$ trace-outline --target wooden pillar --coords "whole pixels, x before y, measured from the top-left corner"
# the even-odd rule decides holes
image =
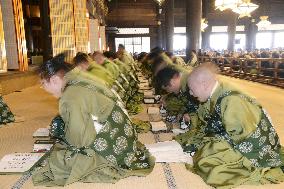
[[[257,27],[255,23],[250,20],[249,20],[247,24],[245,29],[246,33],[246,50],[251,51],[255,49],[256,47],[256,39]]]
[[[28,69],[28,63],[27,54],[26,41],[24,25],[23,13],[22,4],[21,0],[13,0],[13,5],[15,24],[16,35],[17,47],[18,55],[19,71],[27,71]]]
[[[161,47],[162,49],[163,45],[163,33],[162,24],[160,23],[157,28],[157,36],[158,38],[157,42],[158,40],[157,46]]]
[[[206,50],[210,48],[210,35],[212,31],[212,26],[210,25],[204,30],[206,31],[202,32],[202,47],[200,47],[204,50]]]
[[[186,35],[187,39],[186,56],[188,61],[190,57],[190,55],[192,50],[198,51],[200,48],[201,25],[202,13],[202,0],[187,0],[186,3]]]
[[[26,37],[27,49],[32,52],[34,51],[34,45],[32,33],[31,23],[31,19],[30,18],[26,18],[25,21],[25,33]]]
[[[162,48],[163,46],[163,28],[162,23],[164,20],[162,14],[163,9],[162,8],[161,6],[157,6],[157,45],[155,46],[158,46]]]
[[[6,54],[8,65],[8,69],[17,69],[21,71],[24,71],[28,70],[28,62],[27,57],[26,40],[25,35],[23,15],[22,6],[22,2],[19,0],[15,0],[9,1],[1,0],[2,11],[3,25],[5,40]]]
[[[151,27],[149,28],[150,42],[150,49],[152,49],[158,46],[159,46],[161,47],[159,43],[159,37],[160,33],[158,31],[158,27]]]
[[[170,52],[173,52],[173,44],[174,26],[174,0],[167,0],[166,3],[165,19],[166,35],[166,50]]]
[[[41,29],[41,34],[43,43],[43,57],[44,61],[45,61],[51,58],[53,54],[52,43],[51,31],[51,27],[49,11],[49,0],[40,0],[39,2],[40,7],[40,11]]]
[[[232,18],[231,16],[228,20],[228,45],[227,47],[228,51],[234,51],[235,43],[236,28],[237,24],[237,15],[234,13],[232,13]]]
[[[116,48],[115,44],[116,46],[115,41],[115,34],[109,34],[108,37],[108,44],[107,44],[109,48],[109,52],[110,51],[116,52]]]
[[[0,73],[8,71],[7,70],[7,62],[6,55],[5,40],[4,36],[3,21],[2,15],[1,4],[0,5]]]

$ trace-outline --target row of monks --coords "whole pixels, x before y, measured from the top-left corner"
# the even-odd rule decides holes
[[[199,65],[195,57],[194,64],[189,65],[182,63],[178,63],[177,58],[169,55],[159,48],[152,49],[150,53],[141,53],[136,61],[125,50],[123,45],[119,45],[119,49],[116,54],[109,52],[102,53],[96,52],[90,55],[79,53],[73,58],[72,64],[66,63],[62,54],[54,57],[41,65],[39,71],[42,87],[59,100],[59,115],[54,118],[51,123],[50,136],[57,140],[49,155],[45,166],[37,169],[33,174],[33,181],[34,185],[55,186],[64,186],[75,182],[114,183],[121,179],[131,176],[148,176],[155,166],[155,159],[137,138],[138,127],[128,115],[140,113],[143,94],[139,92],[137,72],[141,71],[144,76],[148,78],[156,93],[162,95],[161,102],[167,111],[167,122],[177,122],[182,121],[188,123],[188,132],[173,137],[183,148],[184,152],[192,154],[193,164],[184,164],[188,170],[200,176],[207,184],[217,188],[230,188],[244,184],[256,185],[260,184],[279,183],[284,180],[283,167],[283,154],[279,138],[268,114],[256,100],[233,86],[217,78],[217,67],[211,63],[203,63]]]

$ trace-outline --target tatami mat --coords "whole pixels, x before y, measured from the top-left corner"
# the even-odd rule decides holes
[[[5,126],[0,128],[0,159],[6,154],[16,152],[31,152],[34,140],[31,135],[37,128],[49,126],[48,125],[53,116],[57,115],[57,103],[56,99],[44,92],[39,86],[24,89],[23,91],[10,94],[4,97],[5,102],[9,105],[13,112],[20,116],[24,117],[25,121],[23,122],[14,124],[10,126]],[[284,138],[284,118],[284,90],[278,88],[256,83],[221,76],[223,80],[225,80],[233,84],[256,97],[261,104],[265,107],[271,116],[283,144]],[[156,164],[156,165],[152,173],[146,177],[130,177],[122,180],[115,184],[76,183],[63,188],[72,189],[77,189],[81,188],[88,189],[92,189],[96,188],[101,189],[126,189],[131,188],[142,189],[169,189],[162,164]],[[186,170],[184,164],[172,163],[169,166],[175,181],[176,188],[181,189],[185,189],[189,188],[194,189],[209,189],[210,187],[204,183],[200,177]],[[9,189],[20,177],[20,175],[0,175],[0,189]],[[284,183],[277,185],[249,186],[240,186],[239,189],[265,189],[263,188],[277,189],[284,188]],[[139,134],[139,140],[144,143],[150,144],[155,142],[155,136],[151,133]],[[159,136],[160,141],[171,140],[172,134],[166,133],[160,133]],[[47,188],[45,187],[34,187],[30,179],[26,182],[25,182],[22,188],[28,189],[39,188]],[[148,119],[145,106],[143,112],[136,117],[146,120]]]

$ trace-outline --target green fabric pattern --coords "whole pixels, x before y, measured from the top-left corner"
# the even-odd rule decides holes
[[[65,88],[59,102],[59,113],[64,123],[64,131],[63,135],[67,142],[72,145],[69,146],[64,143],[56,143],[50,152],[50,156],[46,160],[46,166],[36,169],[32,177],[34,185],[55,186],[64,186],[76,182],[114,183],[124,178],[131,176],[147,176],[153,169],[155,160],[148,152],[143,150],[144,146],[137,141],[137,149],[141,149],[146,155],[146,160],[148,157],[149,168],[141,169],[124,169],[114,164],[100,155],[94,150],[88,147],[93,144],[100,130],[97,131],[97,124],[105,122],[112,117],[113,109],[118,105],[122,107],[121,101],[110,89],[103,84],[96,81],[89,77],[86,77],[84,73],[75,68],[75,69],[67,73],[64,78],[66,83],[73,84]],[[81,86],[75,84],[82,82],[89,85]],[[127,114],[126,110],[121,108],[120,110]],[[124,124],[120,126],[124,131]],[[55,135],[51,131],[51,136]],[[56,129],[50,129],[54,131]]]
[[[223,82],[219,82],[218,86],[210,98],[206,102],[199,104],[196,114],[198,119],[197,124],[193,131],[177,137],[176,138],[182,145],[185,151],[191,152],[195,151],[193,158],[193,166],[186,163],[186,168],[202,177],[203,180],[208,184],[216,188],[224,189],[231,188],[241,185],[253,185],[279,183],[284,181],[284,176],[281,167],[258,167],[237,149],[236,149],[226,140],[224,138],[215,136],[215,134],[208,135],[208,129],[210,120],[208,119],[214,112],[218,98],[228,91],[236,91],[240,93],[240,95],[230,95],[222,99],[218,110],[220,114],[223,127],[230,136],[230,137],[236,144],[240,144],[255,133],[256,129],[261,123],[263,113],[257,102],[252,103],[239,96],[242,95],[247,96],[230,85]],[[283,160],[283,148],[279,153],[281,159]],[[244,150],[248,149],[245,144]]]
[[[277,167],[283,164],[280,158],[280,153],[281,147],[279,138],[276,132],[268,118],[266,114],[261,107],[262,111],[261,119],[255,131],[247,138],[239,143],[237,143],[231,139],[230,135],[226,131],[222,124],[221,115],[221,103],[222,99],[228,96],[233,95],[238,95],[247,101],[256,105],[252,99],[235,91],[228,91],[218,98],[218,99],[214,109],[214,113],[212,115],[207,121],[208,125],[207,124],[206,131],[207,135],[214,135],[221,138],[226,140],[229,143],[237,150],[239,151],[246,157],[250,160],[255,167]]]
[[[10,123],[15,121],[15,119],[14,115],[11,111],[9,107],[7,105],[3,100],[2,96],[0,96],[0,125]]]
[[[85,149],[91,148],[111,162],[120,167],[126,169],[139,169],[150,168],[149,160],[147,156],[147,152],[146,148],[139,149],[137,145],[137,135],[135,130],[129,118],[121,106],[115,105],[111,112],[113,113],[108,117],[106,121],[102,123],[103,127],[97,135],[95,140],[92,146],[85,147]],[[100,93],[104,94],[103,91],[87,83],[81,82],[69,82],[66,86],[75,85],[82,86]],[[115,96],[112,96],[113,100],[115,100]],[[141,143],[139,146],[141,147]]]

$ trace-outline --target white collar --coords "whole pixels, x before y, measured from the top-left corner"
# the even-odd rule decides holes
[[[219,83],[220,82],[216,81],[214,86],[211,92],[209,99],[211,99],[212,96],[216,90],[219,84]]]

